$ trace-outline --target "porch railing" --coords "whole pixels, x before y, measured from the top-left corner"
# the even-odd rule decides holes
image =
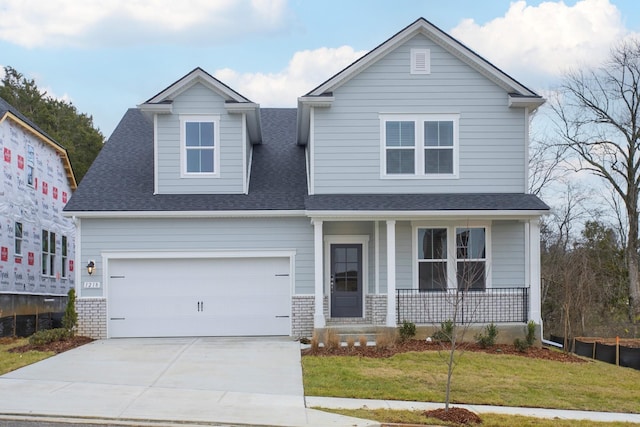
[[[529,315],[529,288],[493,288],[480,291],[476,290],[461,291],[454,288],[443,291],[422,291],[415,289],[396,289],[396,308],[398,324],[406,321],[418,324],[434,324],[438,325],[442,322],[452,320],[457,309],[456,322],[461,324],[470,323],[526,323]]]

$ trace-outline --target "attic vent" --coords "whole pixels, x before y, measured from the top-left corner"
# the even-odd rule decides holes
[[[430,74],[430,49],[411,49],[411,74]]]

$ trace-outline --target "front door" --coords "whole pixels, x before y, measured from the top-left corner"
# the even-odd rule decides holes
[[[331,317],[362,317],[362,279],[363,275],[362,260],[362,244],[330,244],[330,280],[331,302]]]

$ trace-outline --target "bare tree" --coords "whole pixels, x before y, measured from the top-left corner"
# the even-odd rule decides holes
[[[640,39],[632,39],[621,42],[612,49],[607,61],[595,69],[573,71],[566,75],[556,98],[552,104],[563,146],[575,155],[577,160],[576,169],[587,171],[599,177],[619,195],[623,203],[627,219],[626,259],[629,273],[629,318],[634,323],[640,320],[640,302],[638,222],[638,193],[640,189]]]

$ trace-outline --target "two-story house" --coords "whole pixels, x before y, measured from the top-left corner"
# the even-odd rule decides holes
[[[532,320],[540,324],[539,219],[549,208],[527,190],[529,115],[545,100],[424,19],[419,19],[298,100],[297,108],[263,109],[198,67],[125,115],[65,209],[78,222],[78,306],[81,333],[95,337],[255,335],[307,336],[325,327],[393,327],[405,320],[420,324],[437,324],[452,317],[450,298],[458,292],[466,295],[457,321],[518,325]],[[96,266],[89,276],[87,265]]]
[[[63,216],[62,211],[76,186],[76,182],[66,150],[14,107],[0,97],[0,148],[3,154],[0,182],[0,336],[29,335],[39,328],[50,327],[52,322],[59,321],[65,308],[68,290],[75,287],[75,226],[72,220]]]

